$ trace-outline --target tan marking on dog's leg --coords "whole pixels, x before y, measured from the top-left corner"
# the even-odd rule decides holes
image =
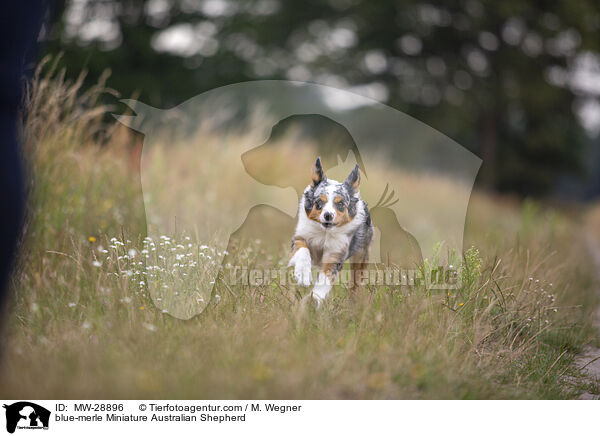
[[[291,256],[289,257],[293,257],[296,252],[301,248],[307,248],[308,250],[308,246],[304,238],[300,236],[295,236],[292,240],[292,249]]]
[[[294,266],[294,276],[298,284],[302,286],[309,286],[312,280],[311,275],[311,265],[312,261],[309,247],[303,237],[296,235],[292,241],[292,251],[288,265],[289,266]]]
[[[328,253],[323,257],[322,266],[322,270],[327,276],[330,280],[332,284],[335,280],[340,270],[342,269],[345,255],[344,253]]]
[[[336,253],[328,253],[324,254],[318,279],[312,292],[313,298],[316,299],[319,306],[323,300],[327,297],[333,286],[337,277],[338,273],[342,267],[345,256],[344,254]]]

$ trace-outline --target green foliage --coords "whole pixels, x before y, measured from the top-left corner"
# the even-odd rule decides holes
[[[464,253],[464,259],[461,271],[461,284],[464,289],[471,289],[475,282],[480,279],[481,275],[481,270],[482,260],[480,256],[479,251],[476,247],[471,247]]]
[[[372,96],[410,114],[451,137],[483,158],[481,182],[498,189],[538,196],[554,188],[561,174],[581,172],[586,140],[572,110],[580,101],[564,79],[579,54],[599,49],[600,8],[595,0],[543,2],[472,0],[445,2],[344,0],[328,1],[232,0],[217,2],[122,0],[83,3],[70,0],[66,4],[70,14],[59,15],[46,46],[47,53],[64,52],[63,64],[75,75],[84,66],[89,72],[87,84],[93,84],[106,68],[113,70],[110,85],[126,96],[137,95],[151,105],[166,107],[179,103],[203,91],[241,81],[261,79],[308,80],[341,87],[370,86]],[[196,41],[181,53],[154,50],[164,30],[178,29],[195,35]],[[112,31],[90,36],[90,22],[110,22]]]

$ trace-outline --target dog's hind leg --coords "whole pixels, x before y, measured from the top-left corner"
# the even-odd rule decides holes
[[[367,248],[366,250],[355,253],[350,259],[351,267],[351,280],[349,289],[352,294],[358,288],[366,284],[368,280],[368,271],[369,249]]]

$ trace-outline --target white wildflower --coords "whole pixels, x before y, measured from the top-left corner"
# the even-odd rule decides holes
[[[157,330],[156,326],[152,325],[154,324],[147,323],[143,323],[142,326],[148,330],[153,332]]]

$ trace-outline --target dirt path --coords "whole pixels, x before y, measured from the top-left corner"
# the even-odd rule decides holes
[[[600,348],[594,347],[588,347],[576,360],[576,364],[582,368],[590,380],[596,380],[600,379]],[[586,242],[588,250],[587,250],[595,265],[600,278],[600,248],[591,235],[588,235]],[[596,309],[593,316],[593,325],[600,333],[600,304]],[[580,395],[579,399],[600,399],[600,395],[589,392],[585,392]]]

